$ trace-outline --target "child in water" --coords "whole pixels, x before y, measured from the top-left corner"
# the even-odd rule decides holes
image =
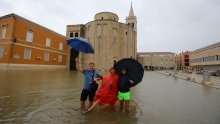
[[[132,84],[134,84],[133,80],[130,80],[127,74],[125,73],[127,73],[126,69],[122,69],[122,70],[121,74],[119,78],[118,89],[118,99],[120,102],[120,111],[123,111],[124,105],[125,107],[125,112],[129,112],[130,102],[131,95],[130,94],[130,88]]]

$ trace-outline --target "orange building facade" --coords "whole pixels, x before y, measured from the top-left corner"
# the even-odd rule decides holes
[[[176,56],[177,69],[180,70],[186,71],[187,72],[191,72],[192,71],[192,67],[191,67],[190,63],[189,59],[190,61],[190,54],[193,52],[187,51],[185,52],[183,52],[177,55]]]
[[[42,26],[24,18],[14,14],[10,14],[5,16],[0,17],[0,54],[0,69],[7,68],[19,68],[30,67],[32,70],[34,67],[39,68],[52,68],[67,69],[67,63],[68,49],[66,39],[66,37],[55,32]]]

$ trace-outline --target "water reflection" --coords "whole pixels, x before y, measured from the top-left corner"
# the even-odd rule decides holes
[[[129,114],[125,113],[120,113],[118,109],[118,102],[114,109],[108,106],[102,107],[98,107],[92,112],[88,114],[82,114],[79,108],[79,98],[82,86],[82,74],[77,72],[61,70],[57,71],[12,71],[0,71],[0,80],[1,78],[0,87],[0,123],[69,123],[110,123],[108,124],[117,123],[128,123],[126,124],[143,123],[155,124],[162,123],[176,123],[181,124],[190,123],[197,124],[206,123],[219,124],[220,110],[220,94],[219,90],[207,87],[197,84],[179,79],[175,79],[172,77],[159,74],[155,72],[145,72],[143,82],[134,88],[132,88],[132,94],[131,111]]]

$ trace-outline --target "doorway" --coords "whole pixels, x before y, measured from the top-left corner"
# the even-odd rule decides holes
[[[76,70],[76,64],[75,60],[79,55],[79,51],[74,50],[76,49],[71,48],[70,53],[70,67],[69,65],[70,68],[68,69],[72,70]]]
[[[114,59],[113,63],[113,67],[117,62],[117,60]]]

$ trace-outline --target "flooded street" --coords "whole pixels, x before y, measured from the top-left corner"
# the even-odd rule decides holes
[[[154,124],[220,124],[220,90],[208,87],[183,80],[165,76],[156,72],[145,72],[145,74],[142,82],[134,88],[132,88],[132,94],[131,111],[129,114],[125,113],[120,113],[118,109],[118,102],[115,109],[108,106],[102,107],[98,107],[90,113],[83,115],[79,109],[80,101],[79,101],[82,85],[83,76],[78,72],[63,70],[56,71],[52,70],[44,71],[43,70],[33,71],[7,70],[9,71],[0,71],[0,123],[40,123],[44,124],[52,123],[50,124],[71,123],[86,123],[93,124],[100,123],[111,124],[120,123],[133,124],[133,123]]]

